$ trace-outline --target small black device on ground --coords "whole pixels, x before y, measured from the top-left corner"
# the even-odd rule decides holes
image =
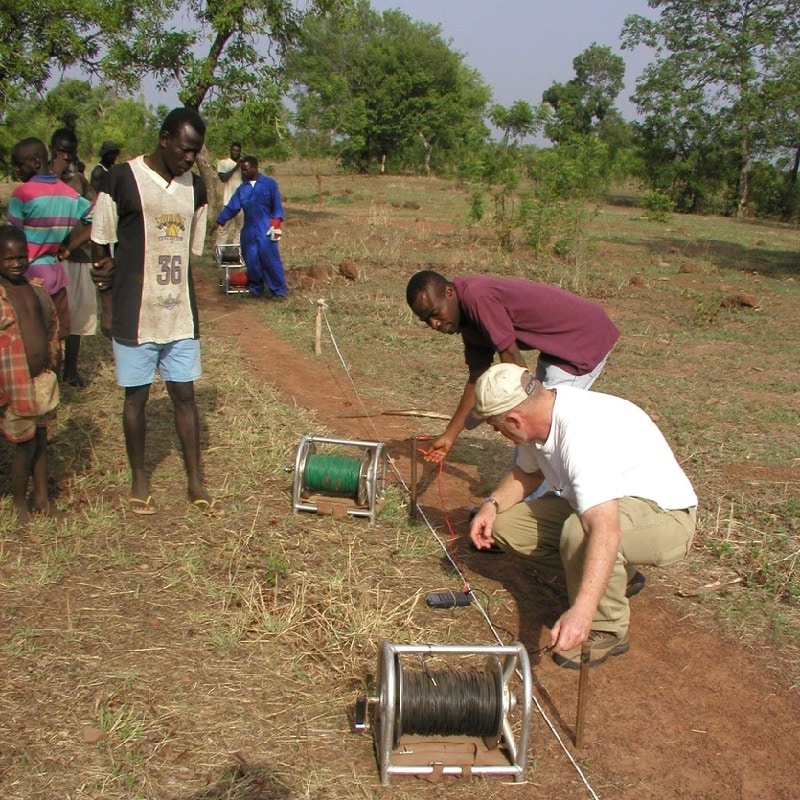
[[[426,599],[427,605],[433,608],[452,608],[458,606],[467,606],[471,604],[472,600],[472,594],[464,592],[442,592],[429,594]]]

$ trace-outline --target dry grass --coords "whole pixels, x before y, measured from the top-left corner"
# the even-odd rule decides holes
[[[702,503],[695,557],[675,577],[699,586],[731,574],[742,581],[705,597],[697,612],[716,625],[722,617],[737,637],[777,645],[800,677],[800,658],[795,643],[800,632],[800,505],[798,501],[800,450],[797,423],[800,413],[796,366],[800,345],[796,314],[800,268],[800,235],[794,226],[673,215],[666,224],[649,221],[634,208],[607,206],[587,212],[585,229],[577,232],[573,258],[566,261],[518,250],[501,253],[488,231],[468,225],[468,194],[455,184],[434,180],[416,182],[428,187],[422,210],[407,211],[404,200],[420,196],[410,180],[370,179],[362,207],[387,209],[381,224],[359,234],[372,244],[368,252],[352,255],[363,269],[367,281],[357,287],[340,280],[314,289],[308,299],[325,296],[331,323],[366,397],[382,398],[382,407],[420,407],[450,412],[464,380],[459,341],[424,333],[403,302],[405,283],[415,270],[431,266],[449,276],[487,271],[554,283],[600,300],[608,309],[624,333],[597,388],[631,398],[649,411],[661,426],[697,487]],[[327,178],[331,191],[322,203],[298,204],[292,209],[298,220],[314,208],[321,216],[311,236],[302,227],[292,247],[295,260],[336,264],[337,253],[327,252],[325,232],[358,215],[337,206],[338,192],[348,191],[348,178]],[[507,463],[501,448],[491,443],[478,455],[488,490]],[[287,335],[297,335],[307,311],[298,303],[275,321]],[[759,308],[724,308],[723,299],[743,292],[757,296]],[[400,356],[413,374],[387,378],[385,365]],[[483,448],[481,429],[461,439]],[[294,185],[289,174],[279,177],[290,196]],[[477,453],[465,448],[458,456],[471,464]],[[429,422],[426,430],[439,433],[441,423]]]
[[[8,497],[4,498],[0,558],[3,640],[0,649],[0,778],[7,798],[227,798],[369,796],[375,779],[369,739],[353,739],[358,769],[340,754],[350,706],[375,668],[378,647],[384,639],[418,640],[439,628],[443,640],[450,638],[449,623],[420,619],[420,573],[437,586],[441,581],[431,541],[400,519],[370,528],[328,518],[286,515],[291,476],[287,474],[300,433],[316,428],[307,413],[283,406],[270,391],[248,376],[246,367],[209,334],[204,338],[204,367],[214,386],[199,392],[208,479],[218,496],[226,497],[227,515],[220,519],[197,516],[184,499],[182,470],[164,389],[156,384],[150,404],[150,460],[159,515],[147,519],[128,514],[124,504],[128,482],[118,422],[119,403],[105,341],[89,341],[85,365],[96,376],[89,390],[66,397],[52,445],[54,475],[59,476],[58,505],[70,511],[67,523],[39,521],[31,532],[19,533],[9,523]],[[414,571],[406,576],[396,563],[398,550]]]
[[[41,521],[22,534],[10,523],[7,477],[0,509],[0,785],[6,798],[253,800],[261,798],[366,798],[379,796],[371,741],[346,734],[350,707],[374,673],[380,641],[488,641],[480,620],[463,615],[438,616],[423,605],[424,593],[452,580],[440,572],[438,547],[425,529],[405,522],[402,492],[391,486],[392,509],[374,526],[288,512],[293,452],[303,433],[326,434],[312,414],[287,405],[249,372],[246,360],[215,334],[213,309],[204,316],[204,380],[198,385],[207,478],[228,509],[224,518],[202,518],[187,503],[169,400],[158,384],[151,399],[148,458],[159,515],[142,519],[125,510],[128,478],[119,420],[120,403],[108,346],[100,337],[87,341],[83,369],[94,378],[87,391],[66,393],[52,442],[52,470],[66,522]],[[451,411],[464,380],[458,341],[421,332],[404,303],[405,281],[429,263],[450,275],[489,270],[554,282],[602,299],[625,333],[598,388],[628,396],[655,415],[697,485],[703,504],[695,558],[670,577],[678,585],[699,585],[740,574],[743,582],[694,604],[698,621],[727,619],[730,629],[766,643],[800,676],[798,493],[797,379],[798,235],[795,229],[711,220],[673,219],[671,229],[643,221],[630,209],[605,208],[591,223],[595,256],[572,264],[499,251],[489,233],[467,226],[467,195],[451,183],[400,178],[356,178],[321,169],[322,203],[313,167],[291,172],[282,164],[276,171],[288,203],[285,262],[295,268],[354,259],[363,269],[364,281],[323,283],[269,314],[285,336],[310,347],[314,301],[326,297],[329,319],[367,405]],[[454,461],[481,467],[479,491],[490,488],[509,460],[505,446],[479,429],[459,441]],[[720,310],[715,304],[720,293],[747,289],[764,298],[760,312]],[[458,788],[464,798],[507,796],[502,782],[478,781]],[[390,791],[398,800],[420,796],[418,784],[402,784]],[[427,419],[420,432],[437,433],[442,422]],[[678,273],[688,261],[700,265],[697,273]],[[640,275],[644,289],[630,285],[632,274]],[[325,359],[337,364],[326,341]]]

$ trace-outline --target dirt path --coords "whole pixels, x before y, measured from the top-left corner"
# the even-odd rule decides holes
[[[800,692],[785,685],[781,675],[769,669],[769,651],[746,651],[733,642],[691,623],[691,602],[677,600],[659,582],[658,572],[650,571],[646,588],[633,602],[632,647],[630,653],[592,671],[585,747],[575,754],[595,792],[602,798],[766,798],[777,800],[797,797],[800,757],[797,729],[800,718]],[[265,337],[259,308],[237,297],[223,297],[213,282],[203,277],[197,287],[204,320],[213,324],[216,335],[235,338],[254,371],[283,395],[286,401],[314,411],[321,422],[341,438],[375,439],[376,434],[367,421],[360,417],[345,377],[323,368],[308,355],[271,333]],[[543,627],[554,619],[559,607],[557,595],[525,575],[509,556],[474,555],[465,550],[462,557],[471,577],[487,589],[504,588],[512,599],[502,622],[533,652],[543,639]],[[515,796],[572,798],[591,795],[538,715],[533,722],[531,757],[536,760],[535,791]],[[570,749],[577,693],[577,674],[559,669],[548,659],[534,665],[540,701]],[[413,418],[373,416],[379,439],[386,443],[402,474],[408,479],[408,441],[417,424]],[[443,481],[445,501],[463,505],[471,468],[452,465]],[[439,497],[431,495],[431,514],[438,514]],[[450,506],[453,518],[462,517]]]

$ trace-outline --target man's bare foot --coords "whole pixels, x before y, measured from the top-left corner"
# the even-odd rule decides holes
[[[211,496],[202,484],[194,485],[187,485],[187,491],[189,502],[193,504],[198,500],[210,503],[213,501]]]
[[[65,518],[65,514],[57,509],[55,505],[48,501],[47,502],[41,503],[34,502],[33,510],[34,515],[46,517],[57,520],[62,520]]]
[[[84,388],[88,385],[88,381],[82,376],[76,372],[68,374],[66,372],[63,377],[63,382],[68,385],[75,388]]]
[[[25,527],[31,522],[31,515],[26,504],[22,504],[14,503],[13,508],[17,521],[19,527]]]

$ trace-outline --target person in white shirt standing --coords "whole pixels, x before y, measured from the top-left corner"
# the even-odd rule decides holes
[[[222,186],[221,206],[223,207],[227,205],[242,182],[241,165],[241,143],[233,142],[230,146],[229,157],[217,160],[216,171]],[[217,233],[217,244],[239,244],[242,225],[242,218],[234,218],[231,225],[225,227],[224,231]]]

